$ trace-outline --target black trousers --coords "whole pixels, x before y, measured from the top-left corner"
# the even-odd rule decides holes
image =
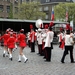
[[[42,55],[42,44],[40,44],[39,46],[38,44],[39,54]]]
[[[45,48],[46,52],[46,59],[47,61],[51,61],[51,47],[47,47]]]
[[[28,45],[30,48],[30,40],[28,40]]]
[[[31,52],[35,52],[35,42],[31,42]]]
[[[73,55],[73,46],[65,46],[65,48],[61,61],[64,62],[65,56],[66,56],[68,51],[70,51],[70,56],[71,62],[74,62]]]

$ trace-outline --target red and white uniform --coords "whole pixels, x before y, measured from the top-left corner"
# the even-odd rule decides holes
[[[31,38],[30,42],[34,42],[36,39],[35,32],[33,30],[30,34],[30,38]]]
[[[57,36],[59,37],[59,42],[61,42],[64,36],[63,37],[63,33],[61,33]]]
[[[46,36],[45,47],[51,47],[51,37],[50,39],[51,35],[51,33],[52,32],[48,31]]]
[[[27,46],[26,41],[25,42],[26,36],[22,33],[21,32],[18,36],[19,46],[22,47],[26,47]]]

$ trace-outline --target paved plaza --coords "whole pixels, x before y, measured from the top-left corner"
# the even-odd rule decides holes
[[[28,62],[26,63],[24,63],[23,58],[21,62],[18,62],[18,58],[19,48],[15,51],[13,53],[13,61],[10,61],[8,57],[4,57],[2,56],[3,54],[3,49],[0,49],[0,75],[75,75],[75,63],[70,63],[70,58],[69,53],[66,57],[65,60],[65,64],[62,64],[60,61],[63,54],[63,50],[59,49],[58,45],[54,45],[54,49],[52,51],[52,61],[51,62],[47,62],[43,61],[46,60],[42,58],[44,57],[42,56],[37,55],[38,50],[37,45],[35,49],[36,49],[35,53],[31,53],[30,50],[30,48],[28,47],[25,48],[24,51],[25,54],[28,59]],[[74,59],[75,57],[75,47],[74,49]]]

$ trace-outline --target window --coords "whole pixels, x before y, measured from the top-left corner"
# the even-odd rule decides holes
[[[49,9],[47,5],[45,8],[44,6],[44,11],[48,11]]]
[[[18,8],[16,6],[15,8],[15,13],[19,12],[18,11]]]
[[[17,4],[18,4],[18,0],[15,0],[14,3]]]
[[[51,0],[46,0],[46,2],[49,2]]]
[[[18,0],[15,0],[15,2],[18,2]]]
[[[41,8],[40,6],[39,11],[42,11],[42,7]]]
[[[3,5],[0,5],[0,12],[3,12]]]
[[[7,13],[11,12],[10,11],[10,6],[7,6]]]
[[[48,15],[47,13],[45,19],[48,19]]]
[[[21,5],[22,4],[22,0],[20,0]]]
[[[26,0],[26,2],[29,2],[29,0]]]
[[[7,2],[10,2],[10,0],[7,0]]]
[[[65,0],[68,1],[72,1],[70,0]]]

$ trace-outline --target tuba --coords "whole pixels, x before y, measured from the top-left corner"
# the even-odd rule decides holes
[[[43,21],[40,19],[39,18],[36,22],[36,24],[35,24],[37,28],[43,28]]]

